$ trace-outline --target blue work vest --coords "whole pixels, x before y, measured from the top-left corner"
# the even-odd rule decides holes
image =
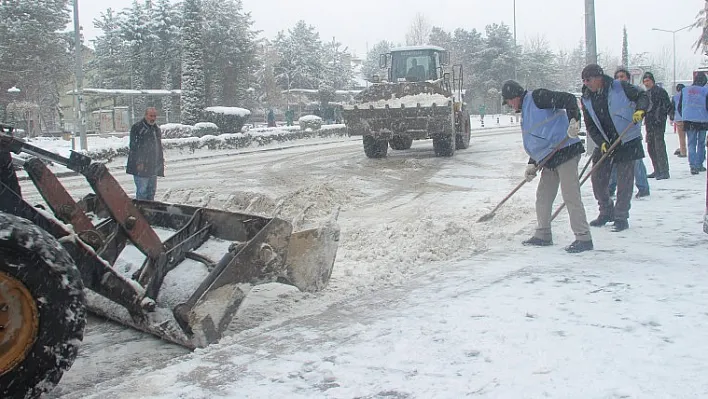
[[[682,116],[679,112],[678,106],[679,104],[681,92],[677,93],[673,96],[674,106],[674,120],[675,122],[679,122],[683,121],[683,117]]]
[[[614,126],[619,136],[627,129],[628,129],[622,138],[622,144],[641,137],[641,124],[633,124],[632,119],[633,115],[636,110],[636,104],[627,97],[619,80],[614,80],[611,85],[608,94],[608,109]],[[593,108],[591,99],[583,96],[582,101],[589,114],[603,137],[609,143],[610,141],[607,134],[604,130]]]
[[[569,123],[565,109],[542,109],[537,107],[532,97],[532,93],[528,92],[524,98],[522,108],[522,121],[521,125],[522,131],[523,143],[525,150],[534,161],[538,163],[548,156],[554,149],[567,135]],[[564,148],[580,141],[578,138],[569,138],[562,148]]]
[[[682,118],[684,121],[691,122],[704,123],[708,122],[708,110],[706,110],[706,97],[708,94],[708,88],[701,86],[695,86],[691,85],[682,89]]]

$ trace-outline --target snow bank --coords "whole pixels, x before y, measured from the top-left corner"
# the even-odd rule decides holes
[[[245,117],[250,115],[251,111],[243,108],[235,107],[213,106],[215,107],[209,107],[205,108],[205,112],[211,112],[218,113],[226,115],[233,115],[241,117]]]
[[[318,116],[314,115],[304,115],[298,119],[299,122],[308,121],[320,121],[323,119]]]

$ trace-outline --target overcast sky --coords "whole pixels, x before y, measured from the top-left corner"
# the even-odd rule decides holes
[[[244,10],[252,13],[256,29],[261,30],[264,37],[273,38],[279,30],[286,30],[302,19],[316,28],[323,41],[334,38],[362,57],[368,47],[381,40],[403,42],[405,33],[417,12],[423,13],[433,25],[451,31],[457,28],[484,30],[486,24],[503,22],[513,27],[513,0],[353,0],[349,1],[331,0],[243,0]],[[598,52],[608,51],[620,56],[623,24],[628,28],[630,53],[672,51],[672,33],[652,31],[654,27],[669,30],[676,30],[692,23],[697,13],[704,5],[704,0],[595,0]],[[518,43],[523,44],[525,40],[539,36],[545,37],[554,49],[571,49],[584,39],[584,0],[516,0],[516,24]],[[107,2],[92,0],[79,0],[80,18],[87,38],[92,39],[99,33],[93,26],[92,20],[109,6],[117,10],[130,6],[133,0],[114,0]],[[682,64],[686,69],[700,63],[704,57],[694,54],[692,46],[698,34],[697,29],[688,29],[676,34],[676,48],[680,75]]]

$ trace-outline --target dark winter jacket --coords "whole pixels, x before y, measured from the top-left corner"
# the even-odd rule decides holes
[[[142,177],[164,176],[164,165],[163,150],[161,142],[161,132],[157,124],[151,126],[143,119],[135,124],[131,127],[128,159],[126,169],[126,173]]]
[[[584,86],[582,92],[583,97],[590,100],[604,131],[610,140],[610,145],[619,138],[619,133],[616,129],[612,121],[608,106],[608,92],[613,81],[611,77],[604,75],[604,86],[598,92],[594,93]],[[621,163],[644,158],[644,152],[641,137],[622,144],[618,145],[610,156],[611,162]],[[642,110],[646,111],[649,107],[649,100],[645,91],[623,80],[621,84],[625,94],[629,100],[636,104],[636,110]],[[605,141],[600,131],[587,110],[583,106],[583,114],[588,135],[597,146],[593,155],[593,159],[597,160],[601,157],[600,149],[601,145]]]
[[[572,93],[552,91],[545,89],[537,89],[532,92],[532,98],[536,106],[541,109],[565,109],[569,120],[574,119],[579,122],[580,112],[577,99]],[[581,141],[558,150],[546,163],[544,167],[553,169],[575,157],[585,152]],[[522,102],[521,106],[523,107],[523,100],[526,96],[526,92],[521,96]],[[528,164],[537,164],[530,158]]]
[[[656,85],[655,85],[646,92],[649,99],[650,108],[646,111],[645,120],[646,131],[663,133],[665,131],[667,116],[671,109],[671,101],[666,90]]]

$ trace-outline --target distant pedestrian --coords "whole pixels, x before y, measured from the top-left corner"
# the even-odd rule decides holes
[[[276,127],[276,121],[274,112],[271,108],[268,112],[267,117],[267,126],[270,127]]]
[[[647,171],[642,159],[635,160],[634,173],[634,180],[638,191],[634,198],[640,198],[650,196],[650,188],[647,176]],[[609,188],[611,197],[615,195],[617,184],[617,169],[614,164],[612,168]],[[617,80],[629,82],[630,80],[630,73],[624,68],[619,68],[615,71],[614,78]]]
[[[583,87],[582,91],[583,113],[588,134],[597,146],[592,156],[595,165],[617,140],[621,141],[592,174],[591,178],[594,195],[598,202],[600,215],[589,224],[596,227],[602,226],[614,220],[613,231],[622,231],[629,228],[628,218],[631,205],[635,160],[644,158],[640,123],[649,105],[648,97],[644,91],[626,81],[615,80],[606,74],[598,64],[588,64],[582,72]],[[617,169],[617,189],[616,204],[609,196],[609,181],[613,164]]]
[[[679,142],[679,148],[673,153],[681,158],[687,158],[686,135],[683,122],[681,116],[677,111],[679,99],[681,92],[686,85],[681,84],[676,84],[676,92],[671,100],[671,107],[669,110],[669,116],[674,125],[675,132],[678,136]]]
[[[643,83],[647,90],[650,105],[645,117],[645,121],[647,148],[654,170],[648,177],[660,180],[670,178],[668,158],[666,149],[665,138],[666,122],[668,113],[671,107],[668,93],[661,87],[655,84],[654,75],[650,72],[646,72],[643,76]]]
[[[577,253],[593,249],[593,244],[581,195],[578,174],[578,166],[581,155],[584,151],[583,145],[578,138],[579,126],[578,118],[579,114],[577,98],[569,93],[538,89],[528,92],[515,81],[509,80],[502,85],[502,97],[505,103],[521,114],[521,125],[524,148],[530,157],[525,173],[526,180],[531,181],[536,177],[539,163],[548,158],[541,171],[541,177],[536,194],[536,207],[537,227],[533,237],[524,241],[522,245],[541,246],[552,245],[551,221],[553,204],[560,186],[563,199],[569,211],[570,225],[576,239],[564,249],[570,253]]]
[[[285,113],[286,122],[286,126],[294,126],[294,111],[290,109],[288,109]]]
[[[684,88],[679,96],[678,105],[677,109],[684,123],[684,127],[687,137],[687,144],[688,158],[691,174],[695,175],[706,170],[703,164],[706,158],[706,130],[708,130],[708,90],[705,86],[708,79],[704,73],[700,72],[695,75],[694,80],[692,85]]]
[[[157,110],[152,107],[146,109],[144,118],[131,127],[129,141],[129,154],[125,173],[133,175],[136,188],[135,198],[141,200],[148,200],[153,201],[155,196],[157,184],[157,176],[164,177],[164,162],[161,131],[159,127],[156,123],[157,115]]]

